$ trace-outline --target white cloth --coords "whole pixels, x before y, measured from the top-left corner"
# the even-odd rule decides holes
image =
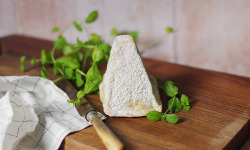
[[[90,125],[85,118],[80,116],[75,108],[67,102],[68,97],[67,94],[60,89],[51,81],[40,77],[18,76],[1,76],[0,79],[0,150],[27,150],[31,149],[40,150],[53,150],[58,149],[65,136],[71,132],[78,131],[83,129]]]

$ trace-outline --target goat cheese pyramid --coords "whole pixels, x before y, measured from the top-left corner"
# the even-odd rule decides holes
[[[156,110],[162,112],[162,103],[160,99],[157,83],[154,78],[148,76],[136,45],[133,39],[130,35],[122,35],[116,37],[113,44],[110,54],[110,56],[105,74],[104,75],[102,83],[99,85],[100,91],[100,98],[103,104],[104,111],[107,115],[111,116],[122,117],[135,117],[144,116],[150,111]]]

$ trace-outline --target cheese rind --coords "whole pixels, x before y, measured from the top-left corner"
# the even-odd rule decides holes
[[[104,111],[107,115],[111,116],[122,117],[135,117],[144,116],[150,111],[156,110],[162,112],[162,105],[159,94],[157,83],[154,78],[149,78],[145,68],[139,52],[135,43],[133,39],[130,35],[122,35],[115,38],[114,43],[111,50],[110,57],[108,62],[107,69],[104,75],[102,83],[99,85],[100,91],[100,98],[103,104]]]

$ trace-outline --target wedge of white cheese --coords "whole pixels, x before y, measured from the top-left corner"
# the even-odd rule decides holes
[[[144,66],[142,59],[135,43],[133,39],[130,35],[122,35],[115,38],[110,54],[110,57],[108,62],[107,69],[104,75],[102,83],[99,85],[100,91],[100,98],[103,104],[104,111],[107,115],[111,116],[122,117],[135,117],[144,116],[150,111],[156,110],[162,112],[162,103],[160,99],[157,83],[154,78],[149,78]]]

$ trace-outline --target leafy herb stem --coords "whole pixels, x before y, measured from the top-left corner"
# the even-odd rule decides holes
[[[89,49],[94,49],[96,47],[92,45],[86,45],[85,47]]]
[[[55,63],[56,62],[54,57],[54,53],[56,49],[54,46],[51,52],[51,58],[54,65]]]
[[[54,53],[56,49],[54,46],[51,52],[51,57],[53,65],[57,64],[56,63],[55,56],[54,58]],[[63,71],[62,72],[61,68],[58,68],[58,70],[60,73],[60,74],[64,76],[65,75]]]
[[[83,27],[86,32],[88,39],[90,40],[91,37],[87,28],[85,25],[84,21],[80,20],[82,19],[77,19],[80,23],[82,27]]]
[[[86,74],[82,71],[78,69],[76,71],[80,73],[81,75],[86,76]]]
[[[167,34],[159,38],[154,41],[148,43],[144,45],[142,45],[141,51],[152,46],[156,45],[157,44],[165,38],[167,37]]]
[[[56,49],[54,46],[51,52],[51,56],[52,62],[55,66],[56,62],[56,61],[54,57],[54,53]],[[60,74],[64,76],[65,75],[63,71],[62,72],[61,68],[58,68],[58,70],[60,73]]]
[[[59,71],[61,75],[65,75],[63,71],[62,72],[61,68],[58,68],[58,72]]]
[[[99,70],[97,66],[98,65],[108,60],[110,54],[111,46],[100,39],[102,37],[95,33],[89,33],[86,26],[90,23],[94,22],[98,17],[98,12],[99,11],[95,10],[90,13],[86,19],[81,21],[80,19],[75,20],[65,28],[61,30],[57,27],[52,28],[52,33],[58,32],[58,37],[53,43],[54,46],[49,51],[44,49],[41,50],[41,60],[36,60],[34,56],[30,61],[30,65],[35,65],[36,61],[41,61],[42,66],[40,70],[42,77],[48,79],[47,72],[45,67],[46,65],[53,66],[53,74],[61,76],[54,80],[54,82],[57,82],[63,79],[74,81],[77,87],[82,89],[77,93],[78,101],[68,100],[69,103],[73,103],[74,107],[76,103],[81,104],[80,98],[84,97],[87,94],[94,93],[98,93],[99,89],[99,85],[102,80],[102,75]],[[76,45],[68,44],[63,34],[72,24],[77,30],[81,32],[85,30],[85,35],[87,32],[88,39],[86,42],[80,41],[77,37],[77,41]],[[26,56],[21,56],[20,61],[20,70],[24,73],[24,63],[27,62]],[[88,58],[93,60],[90,63],[90,68],[86,72],[81,69],[81,63],[83,63],[83,67],[84,69]],[[55,51],[61,51],[61,55],[58,55],[56,59],[55,55]],[[82,50],[86,51],[84,59],[84,54],[79,51]]]
[[[78,52],[80,49],[81,48],[75,48],[75,49],[72,53]]]
[[[85,30],[88,37],[88,39],[90,39],[90,35],[88,30],[84,23],[82,23],[82,25],[84,29]]]
[[[165,114],[169,111],[169,107],[164,113]]]
[[[170,108],[172,108],[175,102],[176,98],[174,97],[172,98],[174,99],[171,104],[168,108],[164,113],[165,114],[168,112]]]
[[[174,124],[178,122],[179,118],[178,116],[173,113],[175,113],[180,112],[182,108],[187,111],[188,111],[191,109],[190,102],[189,98],[184,94],[182,94],[180,99],[179,101],[178,94],[178,87],[174,85],[175,84],[171,81],[166,81],[163,88],[167,96],[171,98],[168,102],[168,107],[166,111],[164,113],[156,111],[151,111],[146,114],[146,116],[149,120],[154,121],[162,120],[161,121],[167,120],[167,122],[174,123]]]
[[[82,70],[84,71],[86,64],[88,56],[85,54],[82,66]],[[86,52],[87,54],[87,51]]]
[[[63,35],[66,30],[67,32],[67,29],[73,24],[71,23],[69,24],[63,29],[61,31],[59,34],[59,35]]]
[[[60,77],[52,81],[55,83],[63,79],[67,79],[67,77],[63,76],[65,77]]]

